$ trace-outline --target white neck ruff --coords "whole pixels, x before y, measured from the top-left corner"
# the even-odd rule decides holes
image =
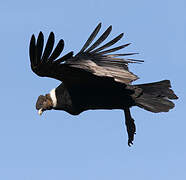
[[[53,104],[53,107],[56,107],[57,105],[57,100],[55,90],[55,88],[50,91],[50,96],[52,100]]]

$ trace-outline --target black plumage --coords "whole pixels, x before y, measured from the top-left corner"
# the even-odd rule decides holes
[[[138,79],[136,75],[129,71],[128,66],[129,63],[140,63],[144,61],[127,58],[120,58],[123,57],[133,55],[138,53],[113,54],[111,53],[124,48],[131,44],[129,43],[119,46],[113,48],[107,49],[119,41],[123,37],[123,33],[122,33],[112,40],[103,45],[98,47],[109,35],[112,29],[111,25],[91,46],[91,44],[97,35],[101,27],[101,22],[95,29],[79,52],[74,56],[72,51],[62,57],[59,57],[64,47],[64,41],[60,40],[55,48],[54,47],[55,36],[53,32],[51,32],[47,41],[45,48],[43,53],[44,41],[44,37],[41,31],[36,41],[35,37],[33,34],[30,43],[30,54],[31,68],[38,76],[54,78],[63,82],[52,92],[56,95],[53,96],[52,93],[39,97],[36,106],[40,113],[46,110],[54,109],[59,110],[63,110],[73,115],[77,115],[82,112],[87,110],[102,109],[120,109],[124,110],[128,135],[128,145],[132,144],[136,130],[133,118],[131,117],[130,110],[131,106],[138,106],[152,112],[166,112],[174,107],[174,103],[169,99],[177,99],[177,97],[171,89],[170,81],[168,80],[147,84],[131,85],[132,82]]]

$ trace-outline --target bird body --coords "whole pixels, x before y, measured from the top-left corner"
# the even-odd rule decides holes
[[[55,110],[63,110],[73,115],[77,115],[86,110],[107,109],[120,109],[124,110],[125,116],[125,122],[128,134],[128,145],[132,144],[136,130],[133,118],[131,117],[130,110],[131,106],[137,106],[146,110],[157,113],[158,112],[166,112],[173,108],[175,104],[170,100],[178,98],[171,89],[171,85],[169,80],[165,80],[157,82],[144,84],[134,85],[130,84],[139,78],[136,75],[129,71],[128,64],[133,63],[140,63],[144,61],[132,59],[120,58],[133,55],[137,53],[113,54],[116,51],[127,47],[130,43],[105,50],[106,49],[113,45],[121,39],[123,35],[123,32],[115,38],[100,47],[98,47],[108,36],[110,33],[112,28],[111,26],[91,45],[92,42],[95,38],[101,28],[101,24],[98,25],[88,39],[78,54],[74,56],[72,51],[62,57],[58,58],[64,47],[64,41],[61,39],[53,51],[54,41],[54,34],[50,33],[46,46],[43,53],[44,41],[44,35],[40,32],[36,42],[35,36],[33,35],[30,42],[30,54],[31,68],[33,72],[42,77],[49,77],[54,78],[62,82],[59,86],[44,96],[40,95],[36,104],[36,108],[41,115],[43,111],[54,109]]]
[[[56,98],[58,101],[57,106],[53,109],[59,109],[64,110],[73,115],[77,115],[82,112],[87,110],[104,109],[122,109],[127,106],[130,107],[134,104],[135,106],[134,101],[130,95],[132,91],[125,88],[123,84],[113,86],[113,83],[110,87],[109,84],[101,84],[100,83],[99,88],[95,86],[91,86],[91,84],[87,84],[85,87],[81,88],[82,87],[70,88],[71,89],[66,88],[64,83],[60,84],[55,90]]]

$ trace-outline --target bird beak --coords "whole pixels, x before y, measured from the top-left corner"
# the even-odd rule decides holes
[[[41,115],[42,115],[43,111],[42,107],[41,109],[38,110],[38,114]]]

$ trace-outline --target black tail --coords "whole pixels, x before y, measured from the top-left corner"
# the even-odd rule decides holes
[[[136,105],[146,110],[157,113],[160,112],[167,112],[171,109],[174,108],[174,103],[171,101],[169,100],[174,99],[178,99],[178,97],[176,96],[171,88],[171,85],[169,80],[165,80],[153,83],[134,85],[142,89],[142,92],[140,96],[135,99],[136,103]]]

